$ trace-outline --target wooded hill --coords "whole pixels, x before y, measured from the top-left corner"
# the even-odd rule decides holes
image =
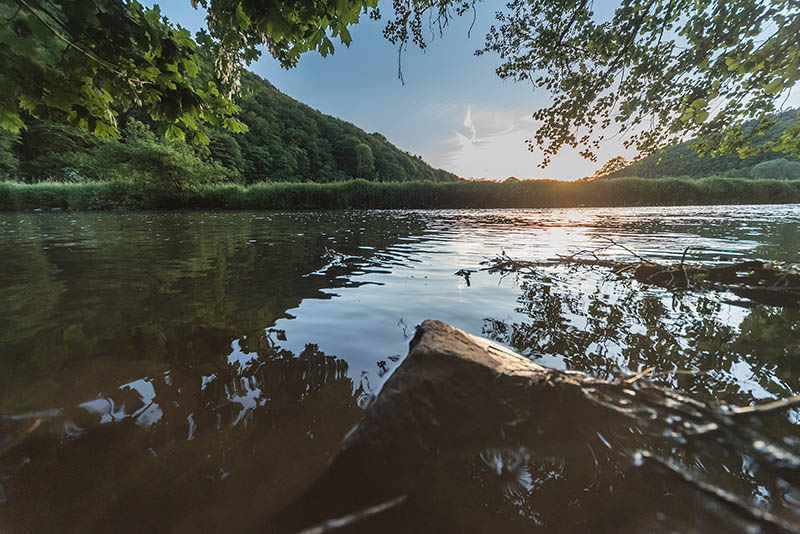
[[[0,178],[29,182],[52,181],[66,182],[119,181],[159,188],[177,189],[205,183],[229,182],[247,185],[258,182],[289,181],[333,182],[359,178],[375,181],[403,181],[414,180],[447,181],[459,179],[456,175],[430,166],[419,157],[398,149],[379,133],[367,133],[352,124],[319,112],[285,95],[265,79],[249,72],[244,74],[239,119],[249,128],[246,133],[234,134],[218,126],[211,131],[208,147],[196,147],[185,141],[169,141],[155,131],[155,127],[149,117],[132,113],[122,113],[122,137],[118,140],[104,140],[65,124],[26,119],[26,128],[16,136],[0,130]]]
[[[765,179],[800,179],[800,159],[778,152],[766,151],[742,159],[736,154],[713,157],[700,157],[691,149],[692,139],[645,158],[607,176],[608,177],[638,177],[647,178],[680,177],[699,178],[713,176]],[[777,115],[775,124],[761,137],[761,143],[777,139],[796,119],[798,110],[790,110]]]

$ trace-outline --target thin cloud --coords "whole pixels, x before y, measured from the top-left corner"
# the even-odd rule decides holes
[[[468,105],[461,121],[464,130],[453,129],[453,135],[442,142],[446,148],[439,157],[445,167],[463,176],[472,177],[504,178],[512,174],[525,175],[536,166],[535,157],[526,149],[525,140],[532,130],[533,122],[529,117],[498,110],[473,110],[472,106]]]
[[[542,161],[543,155],[537,151],[531,152],[526,142],[536,130],[537,122],[526,112],[497,109],[483,109],[468,105],[451,115],[452,134],[440,143],[441,150],[427,156],[432,163],[464,177],[473,178],[505,179],[510,176],[521,178],[545,178],[550,177],[569,180],[592,174],[602,162],[623,152],[618,143],[602,146],[598,155],[602,161],[594,163],[583,158],[574,149],[563,149],[546,169],[540,169],[537,165]]]

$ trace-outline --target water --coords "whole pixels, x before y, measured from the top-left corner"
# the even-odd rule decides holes
[[[547,268],[528,276],[502,276],[479,270],[482,261],[502,253],[521,259],[543,259],[599,246],[606,237],[654,261],[678,261],[690,245],[690,260],[723,263],[742,258],[800,262],[800,206],[738,206],[626,209],[253,213],[1,213],[0,225],[0,523],[11,532],[124,532],[269,531],[270,519],[295,500],[323,470],[339,444],[404,355],[416,324],[431,317],[502,343],[543,364],[611,380],[654,368],[652,380],[703,401],[748,405],[800,394],[800,310],[742,305],[732,294],[673,293],[615,279],[601,269]],[[511,485],[499,479],[535,449],[531,436],[518,436],[524,447],[479,449],[457,457],[472,480],[501,477],[469,495],[496,510],[476,523],[483,529],[552,527],[554,508],[530,509],[536,480],[543,489],[559,469],[530,470]],[[756,459],[739,454],[705,459],[694,473],[787,522],[800,522],[797,472],[766,475]],[[758,432],[796,454],[800,447],[797,430],[800,410],[789,410],[771,418]],[[698,528],[669,513],[659,520],[666,530]],[[460,510],[459,488],[439,504],[450,516]],[[610,259],[630,259],[621,247],[602,252]],[[468,280],[453,274],[460,269],[476,270]],[[592,466],[583,466],[586,481],[592,479]]]

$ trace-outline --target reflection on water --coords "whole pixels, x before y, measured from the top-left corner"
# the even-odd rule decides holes
[[[735,257],[800,262],[800,207],[748,207],[410,212],[0,214],[0,522],[18,532],[185,531],[263,530],[273,515],[293,501],[321,471],[405,350],[414,325],[430,316],[492,338],[546,365],[582,371],[599,378],[626,377],[653,367],[653,381],[700,399],[744,405],[800,393],[800,309],[731,306],[726,295],[674,294],[608,278],[603,271],[554,268],[517,278],[474,272],[468,285],[455,271],[478,268],[481,261],[502,251],[516,258],[541,259],[591,245],[595,237],[608,236],[651,259],[674,260],[690,245],[696,260],[729,261]],[[566,418],[587,419],[591,414],[570,414],[568,404],[558,416],[537,415],[537,425],[501,426],[503,439],[497,439],[496,421],[486,423],[487,438],[435,462],[438,474],[413,473],[416,482],[449,479],[451,490],[432,496],[437,505],[429,524],[472,525],[472,531],[557,525],[557,514],[566,512],[607,529],[634,503],[645,503],[634,482],[641,476],[654,503],[677,488],[653,461],[633,466],[634,444],[690,469],[692,474],[781,517],[799,520],[798,474],[737,453],[736,436],[724,435],[727,447],[706,446],[690,453],[653,441],[630,440],[631,424],[600,418],[590,433],[558,432]],[[800,450],[796,428],[800,411],[792,410],[747,424],[788,453]],[[693,503],[689,492],[655,511],[665,530],[700,529],[713,523],[691,523],[684,512],[725,515]],[[472,499],[477,510],[463,512],[463,501]],[[421,525],[421,515],[396,524]],[[559,448],[573,442],[571,457]],[[445,521],[462,512],[465,521]]]
[[[7,519],[27,530],[43,532],[63,531],[65,521],[73,531],[140,531],[144,523],[159,531],[226,531],[232,520],[238,528],[253,529],[286,504],[322,469],[347,428],[358,422],[360,411],[356,403],[359,391],[347,375],[347,364],[310,344],[298,355],[281,349],[261,350],[245,365],[219,366],[211,376],[189,370],[167,371],[102,392],[96,399],[46,415],[47,430],[9,453],[3,462],[9,497]],[[6,421],[7,432],[24,421]],[[24,423],[43,416],[33,413],[25,418]]]
[[[608,283],[602,271],[578,275],[594,280],[596,290],[578,294],[570,286],[574,273],[558,267],[545,275],[546,283],[539,277],[527,277],[520,282],[521,291],[515,310],[522,316],[512,320],[486,318],[482,334],[509,346],[525,355],[552,366],[580,370],[599,378],[612,378],[653,368],[653,381],[682,390],[704,400],[719,400],[744,406],[755,399],[784,398],[795,394],[800,376],[800,310],[791,308],[772,308],[760,306],[744,309],[725,303],[717,295],[644,291],[638,284]]]

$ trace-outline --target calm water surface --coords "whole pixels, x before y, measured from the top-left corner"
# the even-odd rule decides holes
[[[404,357],[416,324],[431,317],[498,341],[543,364],[613,380],[655,367],[655,381],[702,400],[747,405],[800,394],[800,310],[743,305],[727,294],[676,294],[613,279],[603,270],[552,267],[523,277],[474,272],[468,282],[455,271],[481,268],[481,262],[502,253],[521,259],[541,259],[599,246],[607,237],[655,261],[677,261],[689,245],[691,261],[729,262],[740,258],[800,262],[800,206],[738,206],[625,209],[252,213],[0,213],[0,530],[12,532],[269,532],[270,518],[293,501],[318,475],[389,374]],[[532,442],[476,451],[464,465],[476,489],[454,488],[441,513],[454,515],[472,499],[487,510],[475,530],[558,528],[545,490],[564,476],[563,458],[532,465]],[[693,473],[789,524],[800,524],[800,477],[795,470],[764,470],[753,455],[709,451],[704,458],[683,456]],[[798,409],[776,415],[759,430],[794,455],[800,450]],[[613,439],[599,433],[585,442],[595,462],[570,479],[569,491],[615,492],[596,479],[598,444],[617,449]],[[665,530],[705,529],[703,521],[688,522],[665,509],[654,513]],[[581,494],[547,489],[564,505],[580,508]],[[612,259],[630,259],[621,247],[602,253]],[[742,525],[767,532],[770,524],[751,521]],[[411,518],[409,524],[425,525],[425,518]]]

